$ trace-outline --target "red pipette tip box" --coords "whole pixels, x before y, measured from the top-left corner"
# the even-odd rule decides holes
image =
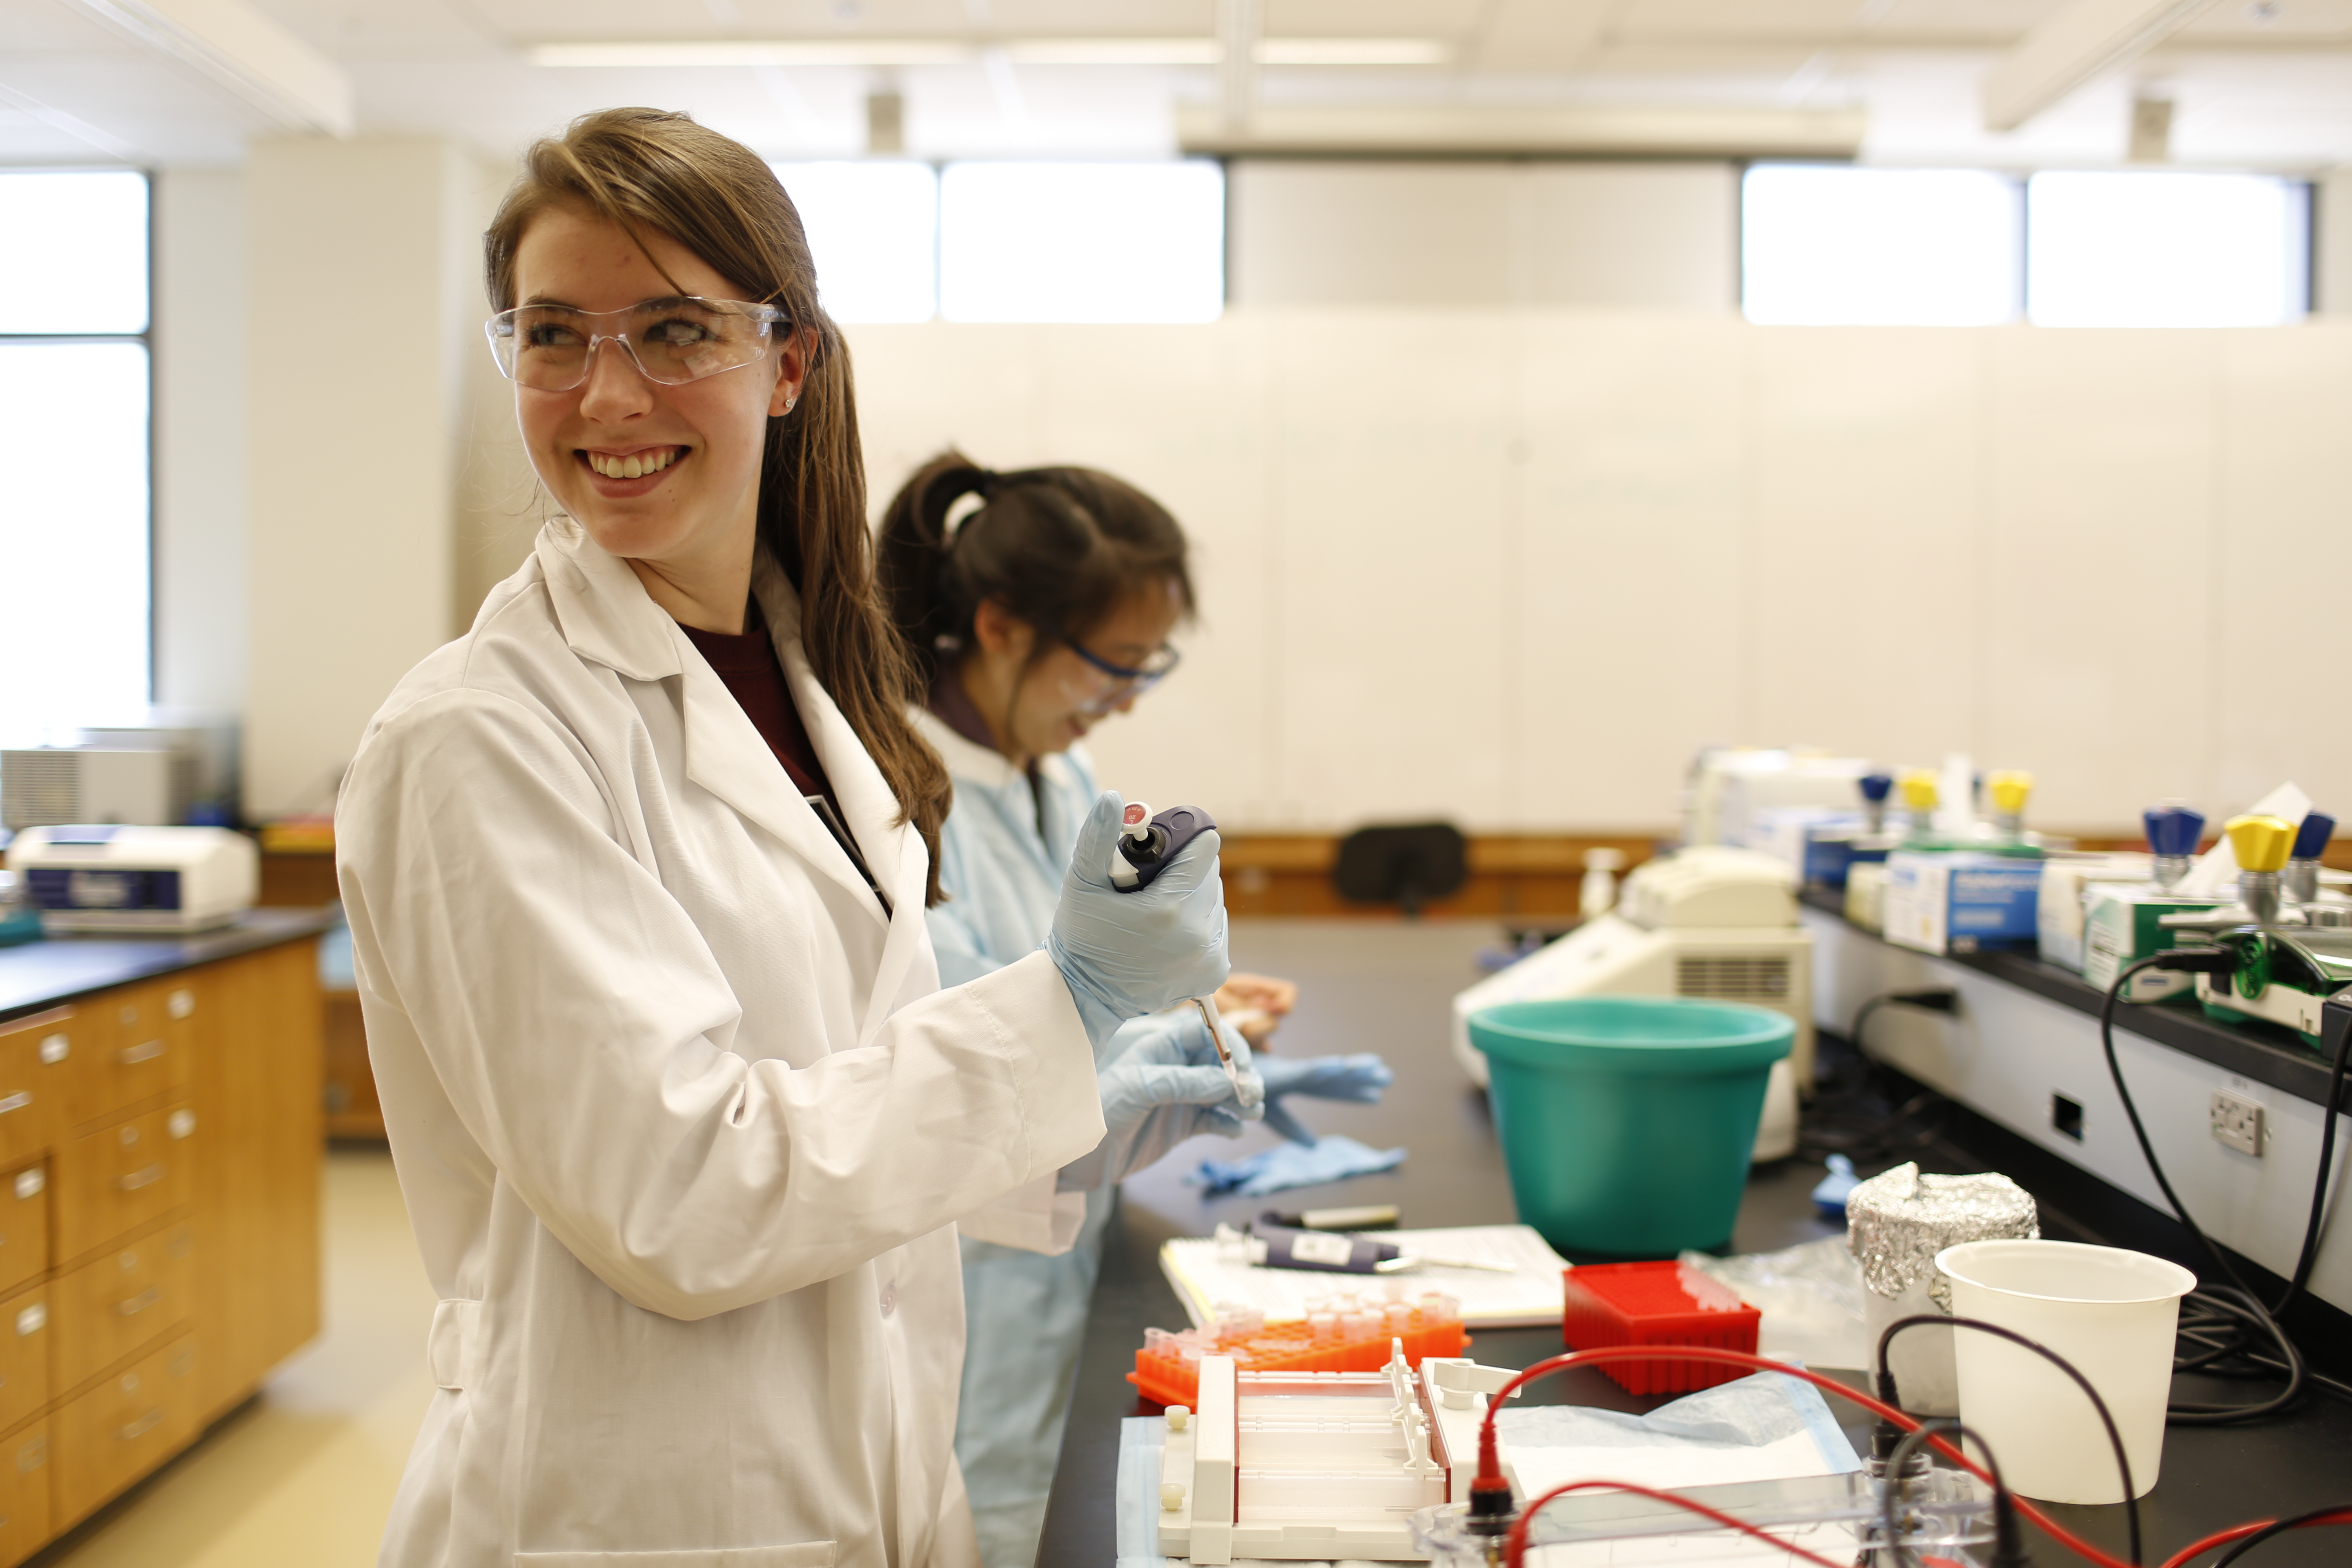
[[[1625,1345],[1699,1346],[1755,1353],[1761,1313],[1718,1281],[1677,1261],[1578,1266],[1565,1272],[1563,1337],[1570,1350],[1581,1351]],[[1634,1394],[1696,1391],[1748,1376],[1748,1369],[1664,1356],[1604,1363],[1599,1368]]]

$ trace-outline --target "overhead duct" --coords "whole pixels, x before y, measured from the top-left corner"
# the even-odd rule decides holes
[[[2214,0],[2073,0],[2032,28],[2000,62],[1983,88],[1983,112],[1988,130],[2011,132],[2094,79],[2140,57],[2208,9]]]
[[[288,130],[349,137],[355,128],[353,87],[347,71],[244,0],[61,0],[146,51],[186,67]]]

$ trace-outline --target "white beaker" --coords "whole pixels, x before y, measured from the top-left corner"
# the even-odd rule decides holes
[[[2052,1241],[2000,1239],[1962,1243],[1937,1253],[1936,1263],[1951,1279],[1953,1315],[1997,1324],[2046,1347],[2079,1370],[2105,1403],[2123,1441],[2135,1496],[2146,1494],[2158,1481],[2171,1378],[2179,1299],[2196,1286],[2195,1276],[2177,1264],[2129,1250]],[[2126,1494],[2110,1440],[2096,1411],[2072,1379],[2045,1359],[1995,1335],[1955,1327],[1952,1333],[1961,1420],[1979,1435],[2014,1491],[2045,1501],[2092,1504],[2120,1502]]]

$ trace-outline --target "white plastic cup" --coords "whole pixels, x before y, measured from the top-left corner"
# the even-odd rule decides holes
[[[1943,1249],[1935,1262],[1951,1279],[1953,1315],[1994,1323],[2043,1345],[2080,1371],[2105,1403],[2123,1442],[2135,1496],[2146,1495],[2158,1482],[2170,1386],[2179,1299],[2197,1283],[2190,1271],[2166,1260],[2123,1249],[2051,1241],[1997,1239],[1966,1243]],[[1995,1335],[1955,1327],[1953,1339],[1961,1418],[1998,1462],[2007,1486],[2024,1496],[2051,1502],[2100,1504],[2124,1501],[2125,1489],[2105,1426],[2078,1385],[2047,1360]]]

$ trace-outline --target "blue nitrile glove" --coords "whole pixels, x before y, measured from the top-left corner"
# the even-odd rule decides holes
[[[1098,1058],[1119,1025],[1190,997],[1212,995],[1231,971],[1226,952],[1226,920],[1217,858],[1220,839],[1213,829],[1193,841],[1149,885],[1131,892],[1116,891],[1108,879],[1108,866],[1116,847],[1124,804],[1118,792],[1104,792],[1083,824],[1045,946],[1071,991]]]
[[[1380,1056],[1369,1052],[1300,1058],[1268,1057],[1259,1061],[1258,1071],[1265,1085],[1265,1119],[1269,1126],[1293,1142],[1312,1146],[1318,1136],[1296,1119],[1280,1102],[1285,1096],[1295,1094],[1318,1099],[1370,1104],[1378,1102],[1395,1076]]]
[[[1237,1137],[1245,1122],[1264,1115],[1265,1089],[1244,1039],[1228,1027],[1223,1038],[1239,1071],[1243,1097],[1238,1102],[1198,1010],[1185,1005],[1175,1011],[1132,1022],[1118,1033],[1113,1056],[1097,1075],[1108,1134],[1093,1152],[1064,1169],[1056,1184],[1063,1190],[1088,1190],[1107,1181],[1118,1181],[1156,1162],[1175,1145],[1202,1133]]]
[[[1405,1149],[1376,1150],[1336,1133],[1325,1136],[1310,1146],[1285,1142],[1234,1161],[1203,1161],[1191,1182],[1213,1197],[1236,1189],[1247,1195],[1261,1196],[1287,1188],[1338,1181],[1353,1176],[1387,1171],[1404,1162]]]

